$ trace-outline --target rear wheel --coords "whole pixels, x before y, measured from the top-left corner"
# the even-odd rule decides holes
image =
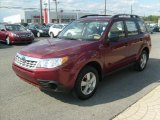
[[[77,80],[75,84],[75,87],[74,92],[76,96],[80,99],[87,99],[94,95],[94,94],[96,91],[99,81],[99,77],[98,73],[96,69],[90,66],[88,66],[84,68],[79,74]]]
[[[137,71],[142,71],[146,68],[148,60],[148,55],[147,51],[143,50],[141,54],[139,59],[136,64],[135,67]]]

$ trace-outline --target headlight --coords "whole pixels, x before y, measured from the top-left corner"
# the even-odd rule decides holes
[[[13,33],[10,34],[13,36],[19,37],[17,34]]]
[[[43,30],[39,30],[40,34],[41,33],[45,32]]]
[[[54,68],[59,66],[63,64],[68,61],[68,57],[62,57],[64,58],[59,58],[45,59],[41,59],[37,65],[37,68]]]

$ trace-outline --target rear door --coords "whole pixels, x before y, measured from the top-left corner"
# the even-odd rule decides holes
[[[109,72],[122,66],[126,64],[127,64],[128,57],[130,56],[130,53],[128,52],[129,48],[128,39],[126,37],[126,33],[124,23],[124,21],[115,21],[112,25],[108,34],[108,39],[109,41],[107,45],[106,43],[105,56],[105,60],[106,72]],[[115,41],[114,39],[111,38],[116,36],[119,38]]]
[[[138,23],[134,20],[133,19],[131,20],[125,20],[125,25],[127,30],[127,34],[128,44],[130,45],[130,49],[128,50],[129,54],[130,52],[129,61],[134,61],[136,60],[136,56],[138,52],[138,51],[143,44],[143,36],[144,38],[143,34],[140,34]]]

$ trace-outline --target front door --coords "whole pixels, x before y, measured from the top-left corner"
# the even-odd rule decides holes
[[[104,57],[105,55],[105,64],[106,72],[109,72],[122,66],[126,64],[127,64],[127,60],[130,55],[129,51],[128,53],[129,48],[128,39],[126,38],[126,34],[124,25],[124,21],[114,21],[112,25],[108,34],[108,43],[106,43],[105,48]]]

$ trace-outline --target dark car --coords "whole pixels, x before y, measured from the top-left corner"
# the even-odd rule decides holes
[[[50,30],[48,28],[43,25],[37,24],[30,24],[27,26],[27,30],[28,29],[33,33],[35,37],[40,37],[49,36],[48,31]]]
[[[160,32],[160,27],[158,25],[154,25],[156,26],[151,27],[151,30],[154,32]]]
[[[18,43],[30,43],[34,40],[34,36],[31,32],[26,30],[23,26],[16,24],[0,24],[0,41],[5,42],[9,45],[9,44]]]
[[[79,99],[87,99],[91,97],[95,92],[98,86],[98,83],[103,79],[105,75],[118,69],[126,66],[132,64],[134,64],[135,69],[138,71],[142,71],[146,68],[147,62],[149,58],[149,54],[151,49],[151,41],[150,36],[142,19],[135,15],[131,15],[122,14],[113,16],[96,15],[92,15],[84,16],[68,25],[58,36],[58,38],[43,40],[28,46],[24,48],[17,53],[13,62],[13,69],[17,75],[23,80],[36,86],[42,89],[52,90],[53,91],[70,89]]]

